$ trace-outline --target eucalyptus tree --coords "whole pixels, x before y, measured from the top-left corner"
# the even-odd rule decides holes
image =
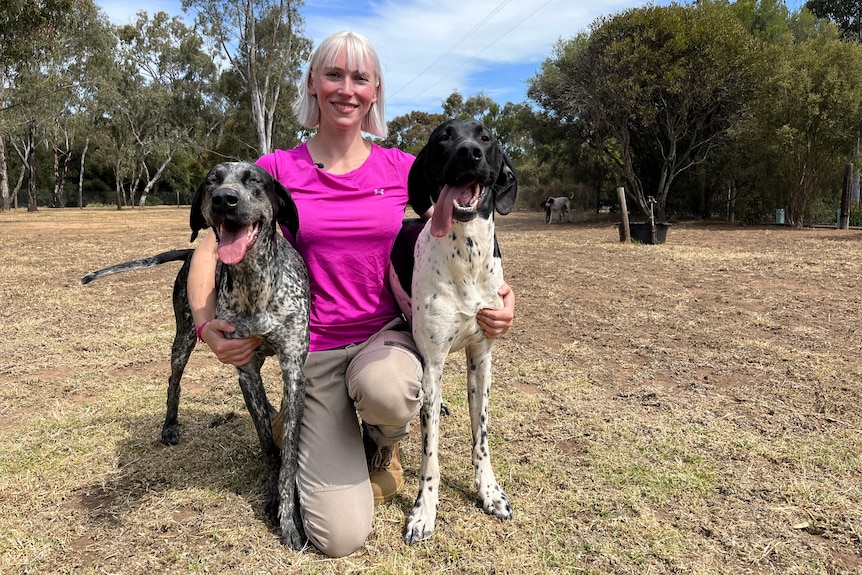
[[[74,152],[80,148],[77,139],[83,131],[85,140],[89,139],[95,94],[98,90],[105,71],[113,62],[112,56],[115,43],[110,24],[95,4],[88,2],[76,2],[72,10],[73,17],[67,14],[68,26],[53,45],[53,55],[43,67],[43,72],[53,78],[55,84],[63,87],[44,99],[41,106],[47,115],[43,139],[53,155],[53,189],[50,202],[51,207],[62,207],[66,205],[65,188]],[[83,171],[87,143],[80,153],[80,167]]]
[[[259,132],[253,115],[252,96],[244,79],[233,67],[227,67],[221,71],[218,83],[219,106],[221,111],[220,118],[207,142],[207,153],[203,156],[209,161],[239,160],[253,160],[260,156],[258,150],[260,145]],[[297,93],[297,86],[291,82],[284,82],[280,89],[279,97],[274,109],[271,110],[272,123],[270,137],[273,148],[293,148],[309,131],[297,123],[292,107]]]
[[[310,41],[300,36],[304,24],[298,9],[305,4],[300,0],[182,0],[183,9],[195,8],[198,14],[198,21],[214,43],[215,49],[241,79],[249,99],[257,141],[256,156],[272,152],[274,136],[278,129],[279,103],[285,89],[294,86],[300,76],[301,65],[310,53]]]
[[[0,5],[0,209],[8,210],[10,206],[6,144],[13,132],[25,134],[21,140],[25,164],[30,177],[28,210],[35,211],[37,207],[35,171],[35,152],[38,126],[45,120],[40,104],[47,96],[65,88],[42,69],[56,54],[55,45],[76,22],[76,3],[72,0],[4,0]],[[84,1],[82,5],[92,6],[92,2]]]
[[[526,103],[516,104],[509,102],[501,106],[487,95],[481,92],[466,99],[456,90],[442,102],[442,113],[432,113],[421,111],[415,111],[396,117],[388,122],[388,136],[379,143],[385,147],[395,147],[416,155],[427,142],[434,129],[445,120],[452,118],[472,118],[481,121],[494,133],[499,144],[507,153],[518,171],[520,189],[523,190],[537,180],[535,167],[532,161],[533,147],[532,129],[535,119],[532,109]]]
[[[427,142],[433,130],[447,118],[444,114],[419,111],[413,111],[407,114],[395,117],[387,123],[388,131],[388,136],[379,143],[383,146],[390,148],[398,148],[406,152],[416,155]]]
[[[151,18],[144,12],[138,12],[136,25],[121,26],[117,30],[119,40],[118,65],[120,73],[106,102],[111,102],[112,110],[109,115],[113,145],[111,151],[114,166],[118,208],[133,203],[135,191],[141,186],[140,206],[144,205],[146,198],[178,151],[194,151],[197,142],[206,132],[214,117],[210,104],[217,77],[216,65],[204,50],[202,38],[179,17],[169,17],[165,12],[158,12]]]
[[[752,71],[759,53],[754,40],[726,6],[700,2],[696,5],[646,6],[595,20],[588,32],[556,44],[553,55],[543,63],[540,73],[531,80],[528,95],[561,122],[582,123],[585,140],[601,151],[627,185],[626,194],[646,215],[650,211],[648,196],[654,196],[659,217],[663,217],[670,186],[680,173],[703,161],[713,149],[724,143],[744,113],[753,90]]]

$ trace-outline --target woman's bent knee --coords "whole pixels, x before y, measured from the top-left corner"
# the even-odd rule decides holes
[[[361,548],[364,544],[371,530],[374,508],[371,487],[369,481],[351,486],[335,487],[315,492],[302,497],[301,504],[305,531],[310,543],[314,545],[321,553],[334,558],[347,556]]]
[[[406,427],[410,420],[418,413],[421,402],[422,365],[416,352],[410,348],[414,345],[408,333],[395,331],[382,333],[360,353],[348,370],[347,375],[348,392],[355,402],[355,407],[364,421],[377,426],[394,427]]]

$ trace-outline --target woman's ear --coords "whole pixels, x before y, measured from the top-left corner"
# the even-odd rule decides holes
[[[309,69],[307,76],[307,85],[308,93],[313,97],[317,97],[316,91],[313,84],[313,70]]]

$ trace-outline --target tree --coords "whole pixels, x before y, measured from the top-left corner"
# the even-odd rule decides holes
[[[379,143],[384,147],[397,148],[415,155],[424,147],[434,129],[447,118],[441,114],[432,114],[425,112],[414,111],[408,114],[397,117],[387,123],[388,136]]]
[[[257,138],[257,155],[268,154],[273,148],[273,137],[282,89],[287,85],[295,84],[300,75],[300,65],[310,52],[310,42],[299,36],[298,31],[302,29],[302,20],[298,10],[303,4],[302,0],[182,0],[183,10],[193,7],[198,10],[198,20],[215,43],[222,56],[228,60],[245,85],[251,106],[253,123]]]
[[[857,42],[862,42],[862,0],[810,0],[805,3],[805,7],[816,17],[828,19],[834,22],[841,31],[842,35]]]
[[[715,1],[728,6],[741,22],[746,29],[757,39],[770,44],[786,41],[788,33],[789,12],[783,0],[737,0],[731,3],[727,3],[720,0]]]
[[[143,184],[139,204],[142,208],[147,198],[178,150],[193,151],[216,117],[210,105],[217,72],[214,62],[203,50],[203,39],[177,16],[172,18],[162,11],[150,17],[144,12],[139,12],[136,24],[119,27],[118,75],[114,80],[111,93],[104,98],[108,112],[106,118],[111,127],[111,153],[113,157],[118,208],[132,204],[139,184]]]
[[[773,196],[778,205],[786,207],[788,222],[802,226],[816,199],[831,193],[827,182],[837,179],[845,162],[852,160],[858,136],[862,128],[862,45],[841,40],[834,26],[820,27],[802,12],[791,28],[792,37],[788,42],[768,46],[771,65],[763,81],[751,133],[745,135],[750,138],[749,149],[756,149],[762,161],[762,169],[773,176],[761,193]]]
[[[17,121],[26,126],[28,151],[25,155],[31,179],[28,184],[30,189],[28,210],[36,211],[35,154],[30,152],[35,150],[38,125],[41,119],[38,101],[66,87],[52,82],[52,78],[44,73],[42,68],[55,53],[54,47],[60,37],[77,23],[76,3],[71,0],[5,0],[0,6],[0,209],[7,211],[10,207],[6,146],[5,142],[12,126],[8,110],[16,109]],[[92,2],[83,2],[82,7],[92,6]]]
[[[726,7],[709,3],[693,6],[672,4],[665,7],[647,6],[595,21],[588,34],[558,43],[551,58],[545,61],[538,76],[532,79],[529,95],[563,122],[583,122],[586,140],[602,151],[628,185],[626,192],[644,214],[649,214],[648,196],[656,197],[658,216],[663,217],[670,186],[680,173],[701,162],[728,137],[742,115],[753,90],[751,74],[758,53],[753,39]]]
[[[111,56],[115,43],[110,24],[100,14],[97,6],[89,2],[80,2],[74,4],[73,17],[67,17],[68,26],[54,44],[52,56],[42,69],[54,79],[54,84],[64,87],[42,101],[41,106],[46,112],[46,124],[50,123],[50,128],[43,130],[45,144],[53,152],[54,166],[53,190],[50,203],[53,208],[66,206],[65,188],[76,143],[76,136],[81,133],[89,134],[90,112],[102,73],[114,61]]]

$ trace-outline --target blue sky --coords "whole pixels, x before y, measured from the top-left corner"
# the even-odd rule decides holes
[[[305,22],[305,35],[317,42],[331,33],[343,30],[353,30],[367,36],[375,46],[382,61],[386,91],[386,120],[415,110],[439,114],[442,101],[457,89],[465,98],[483,92],[499,103],[526,101],[527,80],[534,76],[559,39],[567,39],[586,29],[597,18],[646,5],[647,1],[617,0],[593,0],[589,2],[574,0],[307,0],[301,11]],[[117,24],[131,23],[140,7],[125,0],[96,0],[111,21]],[[192,16],[182,12],[180,0],[150,0],[144,9],[150,14],[160,11],[194,20]],[[788,6],[794,10],[801,4],[801,0],[788,0]],[[668,0],[658,0],[655,4],[666,5]]]

